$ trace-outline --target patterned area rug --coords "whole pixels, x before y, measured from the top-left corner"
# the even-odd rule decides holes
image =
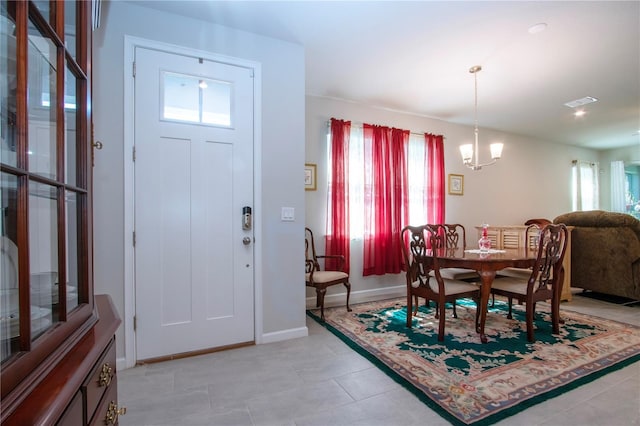
[[[491,424],[613,371],[640,360],[640,327],[562,310],[561,335],[552,335],[549,312],[542,303],[537,305],[535,343],[527,343],[524,306],[514,305],[513,320],[506,319],[507,302],[497,301],[489,309],[485,330],[489,341],[482,345],[474,329],[475,303],[470,300],[458,301],[457,310],[458,318],[447,318],[444,342],[437,342],[437,320],[433,318],[434,309],[421,306],[411,330],[406,327],[406,302],[404,298],[353,305],[350,313],[343,307],[325,309],[325,327],[371,361],[453,424],[464,425],[480,425]],[[319,310],[306,312],[319,322]]]

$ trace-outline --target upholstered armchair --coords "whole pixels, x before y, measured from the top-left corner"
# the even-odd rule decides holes
[[[553,220],[554,223],[562,223],[573,228],[571,235],[572,242],[571,263],[571,286],[606,294],[640,300],[640,221],[632,216],[627,214],[597,210],[595,211],[573,212],[560,215]]]

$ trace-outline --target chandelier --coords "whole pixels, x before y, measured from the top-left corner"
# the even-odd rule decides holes
[[[470,73],[474,74],[475,88],[475,108],[474,115],[475,127],[474,131],[475,141],[475,146],[471,144],[460,145],[460,151],[464,165],[474,170],[479,170],[483,167],[493,164],[501,157],[503,147],[503,143],[494,143],[490,145],[490,149],[492,161],[484,164],[479,164],[478,143],[478,133],[477,104],[478,106],[477,97],[477,73],[482,70],[482,66],[476,65],[469,69]]]

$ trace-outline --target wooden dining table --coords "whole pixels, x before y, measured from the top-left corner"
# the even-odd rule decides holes
[[[484,332],[490,294],[492,284],[496,276],[497,271],[508,267],[529,268],[533,266],[536,260],[538,250],[534,248],[524,247],[516,249],[493,250],[485,253],[475,252],[479,249],[469,248],[455,248],[440,249],[437,252],[438,263],[440,268],[452,267],[476,270],[480,276],[481,280],[481,287],[480,291],[481,297],[479,306],[480,314],[478,329],[476,330],[480,335],[481,342],[486,344],[487,338]]]

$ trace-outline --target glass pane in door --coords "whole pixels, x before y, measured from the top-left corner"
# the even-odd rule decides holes
[[[227,127],[231,127],[231,97],[232,87],[230,83],[191,75],[168,72],[163,72],[161,82],[162,120],[181,121]]]
[[[231,84],[226,82],[211,80],[200,80],[203,82],[200,85],[203,95],[202,110],[202,123],[228,127],[231,126]]]
[[[64,104],[65,126],[65,182],[76,187],[77,151],[77,117],[76,88],[78,81],[72,71],[67,67],[65,71],[65,95]]]
[[[16,152],[17,134],[16,129],[16,86],[17,82],[16,63],[16,47],[15,24],[7,9],[7,3],[3,0],[0,4],[0,162],[7,165],[16,166],[17,157]]]
[[[67,271],[66,296],[67,304],[66,308],[67,312],[72,311],[79,304],[78,289],[78,272],[79,250],[78,227],[78,210],[77,193],[67,191],[65,198],[66,208],[66,259],[67,263],[66,267]]]
[[[28,78],[29,142],[29,167],[31,171],[50,178],[56,178],[56,95],[56,47],[50,39],[42,36],[30,20],[28,28],[28,61],[29,65]]]
[[[65,21],[64,28],[64,41],[66,50],[70,53],[73,58],[76,58],[76,36],[77,32],[76,25],[77,27],[76,16],[76,9],[78,6],[77,0],[65,0],[64,9]]]
[[[32,2],[36,7],[42,15],[45,20],[51,24],[52,20],[51,13],[50,4],[49,0],[32,0]]]
[[[59,318],[57,309],[58,301],[58,238],[57,189],[52,186],[34,182],[29,183],[29,241],[30,283],[30,299],[32,340],[36,338],[49,328]]]
[[[200,121],[200,97],[199,78],[193,76],[168,72],[163,72],[160,89],[161,93],[162,111],[162,119],[174,121],[183,121],[196,123]]]
[[[0,362],[3,362],[19,350],[19,331],[18,262],[18,249],[16,244],[17,238],[16,232],[17,226],[17,177],[6,173],[1,173],[0,204],[2,213],[0,219],[1,238],[0,243]]]

